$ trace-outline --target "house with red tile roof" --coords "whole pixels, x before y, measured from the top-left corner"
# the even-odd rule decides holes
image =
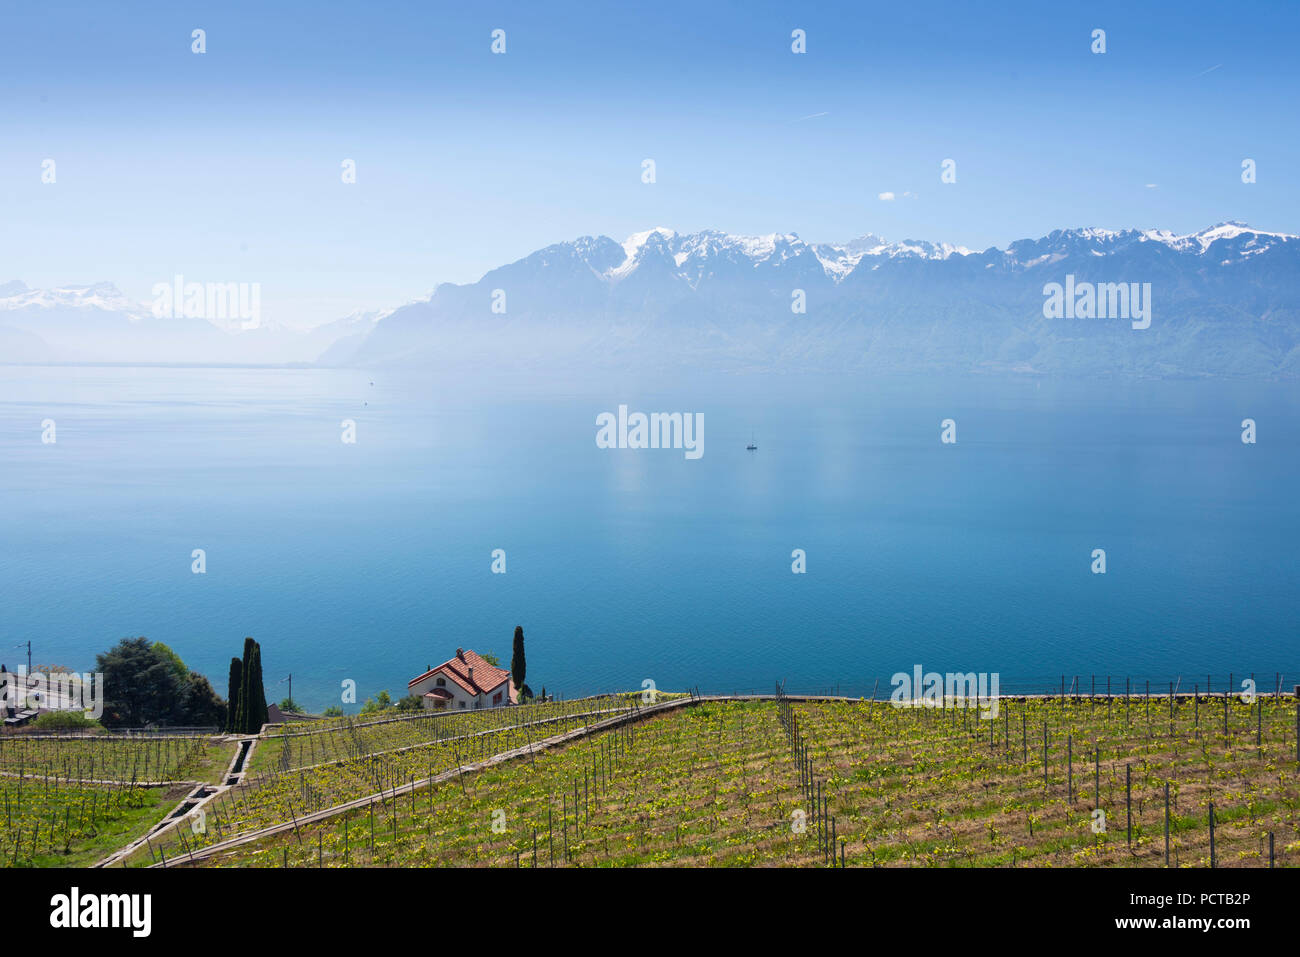
[[[455,657],[431,669],[408,682],[408,694],[420,697],[426,710],[461,710],[499,707],[517,703],[517,692],[512,685],[509,672],[492,665],[474,651],[457,648]]]

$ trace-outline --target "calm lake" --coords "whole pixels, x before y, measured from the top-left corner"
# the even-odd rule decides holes
[[[522,382],[448,381],[405,373],[309,370],[0,367],[0,660],[13,669],[31,638],[35,662],[93,671],[94,655],[127,635],[165,641],[224,695],[227,664],[249,634],[261,641],[269,700],[287,693],[276,681],[292,671],[294,697],[314,710],[339,702],[341,681],[355,679],[361,701],[383,688],[400,697],[408,679],[465,647],[509,659],[514,626],[526,630],[529,685],[568,696],[618,688],[769,689],[779,677],[792,689],[887,693],[891,673],[913,670],[1000,672],[1003,690],[1059,687],[1060,675],[1151,679],[1153,692],[1181,675],[1182,687],[1257,672],[1261,688],[1299,681],[1300,398],[1293,383],[1164,381],[1063,382],[1028,378],[848,380],[770,376],[532,386]],[[704,414],[704,454],[596,447],[597,414],[630,410]],[[1243,445],[1241,420],[1256,419],[1259,441]],[[957,443],[940,442],[941,420],[955,420]],[[492,574],[492,550],[505,550],[506,574]],[[806,552],[806,574],[791,573],[794,549]],[[206,574],[192,573],[193,550],[206,551]],[[1105,549],[1106,574],[1092,573],[1096,548]],[[355,421],[356,443],[342,442],[344,419]],[[41,442],[45,420],[53,420],[56,442]]]

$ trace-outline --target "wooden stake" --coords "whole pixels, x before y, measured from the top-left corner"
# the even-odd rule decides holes
[[[1212,869],[1216,867],[1215,821],[1213,802],[1209,803],[1209,822],[1210,844],[1210,865]]]
[[[1047,724],[1044,720],[1043,729],[1043,773],[1045,790],[1048,786],[1048,775],[1047,752]]]
[[[1131,803],[1131,764],[1126,764],[1126,806],[1127,828],[1127,841],[1130,848],[1132,844],[1132,826]]]
[[[1170,815],[1169,792],[1169,785],[1167,781],[1164,786],[1165,808],[1165,864],[1168,869],[1170,862]]]

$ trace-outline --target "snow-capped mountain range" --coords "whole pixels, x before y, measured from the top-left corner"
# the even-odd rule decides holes
[[[392,310],[361,312],[303,331],[260,317],[255,329],[245,329],[240,318],[155,317],[151,303],[132,302],[114,284],[106,282],[32,290],[19,280],[0,284],[0,363],[44,363],[48,362],[254,364],[309,363],[333,345],[362,340],[373,325]]]
[[[555,368],[556,364],[698,365],[703,368],[913,371],[968,370],[1104,374],[1293,376],[1300,374],[1300,237],[1229,222],[1184,235],[1162,230],[1068,229],[978,252],[953,244],[914,240],[891,242],[870,234],[842,243],[807,243],[791,232],[749,238],[712,230],[683,234],[661,227],[637,233],[620,242],[603,236],[558,243],[488,273],[475,284],[438,286],[429,297],[386,312],[355,314],[303,334],[264,320],[257,330],[231,329],[203,319],[157,319],[146,305],[130,303],[109,283],[35,291],[17,282],[0,284],[0,362],[92,361],[315,362],[333,366],[413,365],[449,369],[485,363]],[[1043,286],[1071,276],[1079,283],[1150,283],[1153,316],[1150,327],[1137,332],[1121,321],[1045,319]]]
[[[682,234],[661,227],[638,233],[619,243],[607,237],[587,237],[551,246],[490,272],[473,285],[440,285],[429,299],[402,307],[379,323],[354,351],[333,350],[326,362],[449,368],[506,363],[576,369],[587,366],[818,371],[1002,371],[1085,374],[1296,376],[1300,369],[1300,238],[1226,222],[1185,236],[1158,230],[1070,229],[977,252],[959,246],[916,240],[889,242],[870,234],[847,243],[811,244],[790,233],[747,238],[714,231]],[[1150,283],[1153,315],[1149,329],[1133,330],[1128,322],[1045,319],[1043,286],[1071,276],[1083,283]]]

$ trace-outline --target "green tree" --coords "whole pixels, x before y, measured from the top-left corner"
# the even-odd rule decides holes
[[[392,698],[388,690],[383,690],[374,698],[368,698],[361,708],[361,713],[365,714],[369,714],[389,709],[393,706]]]
[[[225,728],[227,732],[236,733],[240,730],[237,723],[238,719],[239,702],[242,680],[242,660],[236,657],[232,657],[229,671],[227,713]]]
[[[124,639],[108,651],[96,656],[96,670],[103,675],[104,711],[100,722],[107,727],[140,727],[150,724],[175,724],[183,715],[183,704],[186,692],[185,682],[177,673],[171,657],[160,652],[143,637]]]
[[[173,669],[181,680],[187,679],[190,673],[188,668],[178,654],[163,642],[158,641],[152,644],[152,648],[161,656],[169,660]]]
[[[420,712],[423,708],[423,700],[418,696],[412,694],[404,697],[398,701],[396,707],[399,712]]]
[[[489,665],[499,668],[500,666],[500,658],[491,652],[487,652],[480,655]]]
[[[243,684],[241,691],[242,731],[247,734],[254,734],[259,732],[268,719],[268,712],[262,675],[260,645],[249,637],[246,641],[246,659],[243,669]]]
[[[150,643],[145,637],[123,640],[107,652],[97,656],[96,670],[103,674],[104,712],[101,722],[105,727],[137,727],[152,725],[222,726],[226,720],[226,703],[218,696],[205,676],[189,670],[177,653],[161,642]]]
[[[241,663],[240,676],[240,691],[234,729],[239,734],[247,733],[249,696],[250,686],[250,673],[252,653],[255,642],[251,637],[246,637],[244,641]]]
[[[180,699],[183,689],[170,661],[155,650],[144,637],[133,639],[124,639],[106,653],[97,656],[97,671],[102,674],[105,701],[102,723],[109,727],[135,727],[162,722],[172,717],[176,702]]]
[[[513,642],[513,650],[511,664],[511,669],[512,680],[517,690],[523,691],[526,675],[526,664],[524,644],[524,634],[521,626],[517,626],[514,633]]]
[[[207,677],[191,670],[186,677],[186,690],[183,723],[191,726],[222,727],[226,719],[226,704],[216,693]]]

